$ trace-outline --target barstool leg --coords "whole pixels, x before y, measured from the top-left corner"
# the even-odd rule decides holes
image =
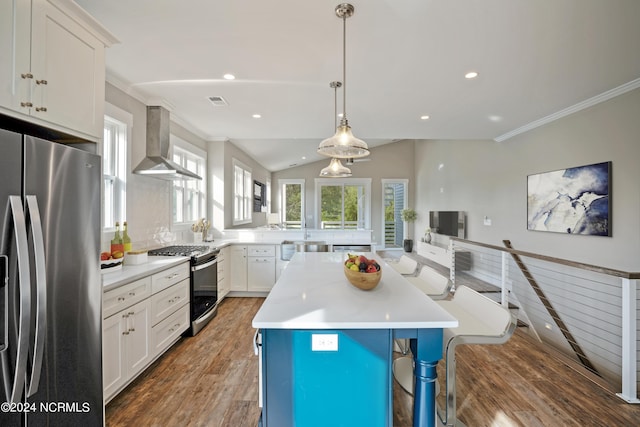
[[[457,406],[456,405],[456,370],[455,343],[451,342],[447,345],[446,356],[446,405],[445,418],[444,422],[447,427],[455,427],[457,422],[456,417]]]

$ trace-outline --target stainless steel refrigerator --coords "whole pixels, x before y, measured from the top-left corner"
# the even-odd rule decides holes
[[[101,319],[101,282],[99,266],[101,157],[80,149],[27,135],[0,129],[0,304],[0,375],[1,395],[0,426],[100,426],[105,424],[102,391]]]

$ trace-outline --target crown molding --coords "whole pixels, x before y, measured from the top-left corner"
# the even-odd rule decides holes
[[[627,83],[583,101],[574,105],[542,118],[494,138],[495,142],[503,142],[517,135],[524,133],[562,118],[588,108],[616,97],[640,87],[640,77]]]

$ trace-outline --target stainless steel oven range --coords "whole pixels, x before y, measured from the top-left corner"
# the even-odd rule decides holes
[[[150,256],[186,256],[190,257],[190,299],[191,327],[184,334],[191,337],[195,335],[217,314],[217,256],[219,253],[219,249],[207,246],[189,245],[176,245],[148,251]]]

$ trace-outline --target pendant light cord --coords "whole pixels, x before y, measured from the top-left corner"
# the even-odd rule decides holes
[[[342,120],[346,121],[346,63],[346,20],[347,16],[345,12],[342,18],[343,20],[343,82],[342,80],[343,88],[343,113]]]
[[[337,127],[337,89],[338,87],[337,82],[333,82],[336,83],[333,87],[334,87],[334,129],[338,128]]]

